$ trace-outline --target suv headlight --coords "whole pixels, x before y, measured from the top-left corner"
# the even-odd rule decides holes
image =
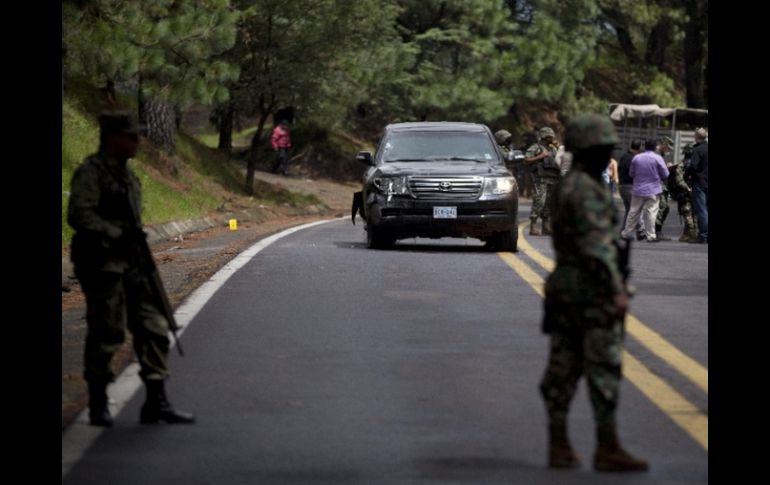
[[[378,190],[384,194],[389,195],[395,194],[399,195],[408,193],[408,188],[406,180],[406,177],[387,177],[382,176],[373,178],[373,184]]]
[[[506,195],[511,193],[516,185],[515,177],[485,177],[481,198],[490,198],[494,196]]]

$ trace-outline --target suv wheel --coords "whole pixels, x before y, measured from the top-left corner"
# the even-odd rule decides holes
[[[497,251],[503,251],[518,252],[518,228],[513,226],[512,230],[495,233],[491,240],[491,246]]]
[[[394,244],[395,240],[387,231],[371,225],[367,225],[366,232],[366,242],[367,248],[374,249],[384,249],[388,248]]]

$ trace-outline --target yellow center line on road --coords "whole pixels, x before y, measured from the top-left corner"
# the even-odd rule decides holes
[[[701,389],[708,395],[708,370],[696,361],[679,350],[659,334],[645,325],[637,318],[629,313],[626,318],[626,332],[659,358],[676,370]],[[519,227],[519,233],[518,246],[524,253],[539,265],[549,272],[553,271],[554,265],[553,261],[540,253],[523,238],[523,228]]]
[[[626,351],[623,351],[623,374],[652,402],[673,420],[678,426],[684,430],[701,446],[708,452],[708,416],[697,408],[658,376],[653,373],[638,360]]]

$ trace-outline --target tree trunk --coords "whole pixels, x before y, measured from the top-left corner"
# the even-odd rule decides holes
[[[107,79],[105,86],[101,90],[107,102],[110,106],[114,106],[118,103],[116,101],[115,86],[115,82],[111,79]]]
[[[178,132],[181,128],[181,124],[183,115],[183,110],[180,106],[176,106],[173,108],[174,116],[174,120],[176,129]]]
[[[666,48],[671,44],[672,23],[668,17],[663,17],[652,29],[648,37],[647,47],[645,57],[645,63],[655,65],[660,72],[664,72]]]
[[[607,22],[612,25],[617,37],[618,43],[628,62],[634,65],[639,64],[639,58],[637,51],[630,34],[627,19],[621,11],[610,7],[603,7],[601,10]]]
[[[264,126],[271,112],[261,113],[257,129],[251,141],[250,151],[247,157],[247,168],[245,188],[245,192],[249,195],[253,195],[253,185],[257,151],[264,128]]]
[[[231,104],[229,104],[219,111],[219,135],[218,150],[226,151],[229,152],[232,148],[232,136],[235,107]]]
[[[145,101],[142,112],[143,118],[147,126],[147,135],[148,139],[171,154],[175,154],[175,144],[176,122],[174,110],[168,102],[155,98]]]
[[[685,27],[684,50],[685,72],[685,81],[687,106],[693,108],[705,108],[704,87],[704,33],[703,29],[708,19],[706,7],[702,1],[694,0],[687,3],[687,12],[689,16],[689,20]]]

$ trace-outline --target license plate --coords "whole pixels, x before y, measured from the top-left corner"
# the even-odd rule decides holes
[[[433,217],[436,219],[457,219],[457,207],[433,207]]]

